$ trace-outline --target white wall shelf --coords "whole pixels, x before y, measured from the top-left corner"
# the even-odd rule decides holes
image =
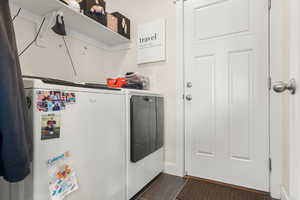
[[[13,0],[13,2],[20,7],[25,9],[31,12],[36,15],[41,16],[45,16],[52,12],[59,11],[64,12],[64,17],[65,23],[67,28],[75,31],[111,47],[120,45],[129,44],[130,40],[119,34],[110,30],[110,29],[94,20],[84,15],[73,10],[63,3],[57,0]]]

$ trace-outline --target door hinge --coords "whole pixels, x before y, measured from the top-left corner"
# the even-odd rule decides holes
[[[269,171],[272,172],[272,160],[273,159],[269,158]]]
[[[272,0],[268,0],[268,5],[269,3],[268,7],[270,11],[272,7]]]
[[[270,76],[268,79],[268,85],[270,91],[272,88],[272,78]]]

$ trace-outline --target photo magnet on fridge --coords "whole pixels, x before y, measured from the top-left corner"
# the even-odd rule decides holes
[[[41,130],[41,140],[47,140],[51,139],[60,138],[60,130],[61,128],[60,115],[54,114],[49,114],[47,115],[42,115]]]
[[[62,94],[62,98],[63,102],[65,102],[67,104],[72,104],[76,103],[76,94],[74,93],[63,92]]]
[[[65,109],[65,104],[62,100],[62,96],[60,91],[38,91],[37,94],[37,107],[38,111],[43,112],[60,111]]]

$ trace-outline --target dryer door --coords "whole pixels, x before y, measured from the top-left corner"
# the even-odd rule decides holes
[[[132,96],[131,101],[131,162],[137,162],[152,153],[156,150],[157,136],[156,137],[157,132],[157,128],[156,104],[156,97],[146,96]]]

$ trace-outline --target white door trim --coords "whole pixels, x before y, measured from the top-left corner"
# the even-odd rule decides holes
[[[289,196],[288,196],[287,192],[283,186],[281,190],[282,190],[281,193],[282,191],[282,195],[281,200],[290,200]]]
[[[300,71],[299,67],[300,65],[300,25],[299,21],[300,17],[300,4],[299,0],[289,0],[289,34],[290,42],[289,40],[290,60],[289,58],[290,66],[290,74],[295,77],[289,77],[291,78],[295,78],[297,82],[298,91],[294,97],[290,99],[290,111],[291,115],[290,124],[290,163],[289,161],[290,169],[290,182],[288,194],[291,200],[300,200],[300,161],[299,156],[300,148],[299,144],[300,136],[299,132],[300,130],[300,95],[299,89]]]
[[[177,106],[176,113],[176,137],[177,135],[176,142],[176,162],[177,174],[175,175],[182,176],[186,175],[185,170],[185,136],[184,131],[185,133],[184,116],[184,86],[185,80],[184,72],[185,74],[184,65],[184,9],[184,0],[175,0],[176,6],[176,17],[177,35],[176,40],[177,38],[176,46],[177,62],[176,67],[177,75],[176,88],[177,86],[176,101],[176,108]]]
[[[177,98],[176,102],[177,110],[176,109],[177,116],[176,149],[176,169],[174,175],[181,176],[185,176],[185,136],[184,131],[185,127],[184,122],[184,86],[185,82],[184,77],[184,52],[183,48],[184,44],[184,31],[183,27],[184,25],[183,21],[184,15],[184,1],[188,0],[175,0],[176,6],[176,14],[177,36],[177,54],[177,63],[176,67],[177,75]],[[270,145],[272,146],[270,149],[270,154],[273,161],[273,171],[270,175],[270,192],[273,198],[281,199],[281,177],[282,173],[281,166],[281,155],[282,149],[281,142],[281,132],[277,132],[270,135]],[[269,17],[272,25],[272,21],[276,22],[281,15],[280,7],[276,5],[280,5],[280,1],[274,0],[272,7],[273,14]],[[272,56],[270,59],[270,63],[274,63],[277,62],[278,57]],[[270,130],[276,130],[276,123],[270,123]],[[270,39],[279,37],[272,31],[270,34]],[[279,45],[275,45],[272,49],[272,51],[277,51],[280,47]],[[273,106],[277,106],[283,108],[280,102],[276,101]],[[279,70],[273,67],[270,70],[272,75],[273,70]],[[275,27],[276,30],[279,27]],[[277,67],[282,67],[278,65]]]
[[[183,96],[184,92],[184,75],[183,77],[184,71],[184,35],[183,30],[184,26],[183,19],[184,10],[183,3],[184,0],[170,0],[175,4],[176,10],[176,92],[176,133],[176,162],[172,163],[166,162],[165,165],[165,173],[171,174],[182,177],[185,176],[185,162],[184,158],[185,146],[184,123],[184,101]]]
[[[282,186],[282,161],[283,163],[282,154],[282,147],[283,123],[283,115],[279,114],[283,112],[284,106],[282,95],[280,95],[272,91],[270,93],[270,157],[272,160],[272,172],[270,175],[270,192],[273,198],[280,199],[282,195],[281,184]],[[284,22],[283,19],[283,11],[282,7],[283,1],[273,0],[272,3],[272,7],[270,13],[270,75],[272,79],[272,82],[284,80],[283,66],[282,65],[283,61],[282,48],[283,44],[280,38],[283,38],[283,32],[282,30]]]

